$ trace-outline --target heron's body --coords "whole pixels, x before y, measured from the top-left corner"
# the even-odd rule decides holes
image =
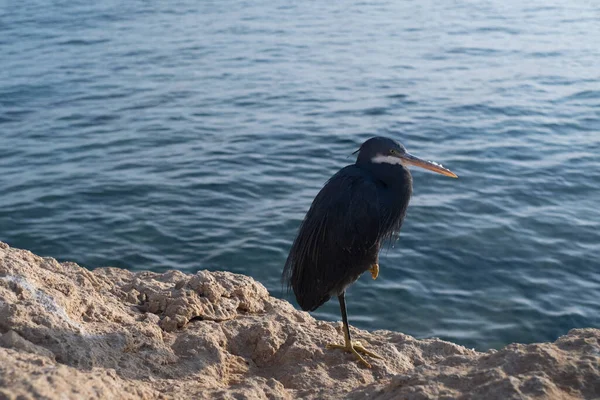
[[[364,365],[371,367],[357,352],[357,350],[374,357],[378,357],[356,343],[352,343],[346,315],[345,290],[363,273],[370,269],[374,280],[378,274],[378,253],[383,242],[399,232],[412,194],[412,177],[406,165],[417,165],[450,176],[457,177],[453,173],[437,164],[419,159],[407,153],[403,146],[391,139],[376,137],[366,141],[361,147],[355,164],[344,167],[330,179],[316,196],[301,226],[291,249],[284,268],[284,279],[293,290],[302,310],[313,311],[334,296],[338,296],[344,327],[345,346],[331,345],[354,353]]]
[[[409,171],[401,165],[358,163],[343,168],[330,179],[316,197],[303,222],[286,263],[286,270],[291,271],[290,282],[298,303],[303,310],[313,311],[334,296],[338,296],[363,273],[373,265],[378,263],[378,254],[383,241],[399,231],[412,193],[412,179]]]

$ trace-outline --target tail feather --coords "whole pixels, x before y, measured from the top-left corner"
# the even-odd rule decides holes
[[[313,311],[329,300],[330,296],[318,283],[321,279],[315,275],[314,263],[296,251],[293,246],[285,266],[283,280],[289,289],[293,290],[297,301],[300,307],[306,311]]]
[[[315,290],[311,290],[311,285],[307,282],[301,282],[305,280],[303,279],[297,284],[292,286],[296,297],[297,302],[304,311],[314,311],[330,299],[330,295]]]

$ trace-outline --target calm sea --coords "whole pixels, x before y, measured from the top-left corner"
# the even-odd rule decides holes
[[[584,0],[480,1],[370,1],[346,2],[261,0],[253,1],[130,0],[0,1],[0,241],[91,268],[109,265],[137,270],[225,270],[254,276],[276,296],[284,296],[280,282],[281,269],[302,217],[321,186],[337,170],[355,160],[351,154],[363,140],[378,134],[397,139],[416,155],[443,163],[461,176],[457,181],[424,171],[414,171],[414,195],[399,241],[382,252],[380,278],[373,282],[367,273],[347,292],[350,322],[360,328],[397,330],[419,337],[437,336],[481,349],[519,342],[552,340],[574,327],[600,327],[600,4]],[[338,304],[333,300],[314,314],[320,318],[339,320]]]

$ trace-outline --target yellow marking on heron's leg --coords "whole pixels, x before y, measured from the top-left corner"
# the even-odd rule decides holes
[[[377,264],[373,264],[369,269],[370,273],[371,271],[372,278],[373,280],[377,279],[377,278],[379,274],[379,265]]]
[[[371,364],[364,359],[359,353],[362,353],[376,359],[381,359],[382,357],[370,351],[363,347],[361,343],[356,341],[351,342],[348,337],[344,333],[345,344],[342,345],[338,344],[327,344],[326,347],[328,349],[340,349],[353,354],[360,363],[367,368],[372,368]]]

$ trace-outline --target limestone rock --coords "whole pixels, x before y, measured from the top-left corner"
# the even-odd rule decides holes
[[[362,368],[349,354],[324,349],[328,342],[341,342],[341,324],[318,321],[284,301],[271,297],[263,286],[247,276],[223,272],[200,271],[195,276],[173,271],[161,274],[149,272],[136,273],[114,268],[102,268],[90,271],[71,263],[62,263],[0,244],[0,394],[0,398],[97,399],[212,399],[333,399],[350,398],[397,399],[478,398],[499,399],[563,399],[600,397],[600,329],[573,330],[553,343],[508,346],[500,351],[478,352],[438,339],[418,340],[404,334],[387,331],[368,332],[354,329],[352,334],[384,358],[372,361],[373,369]]]

